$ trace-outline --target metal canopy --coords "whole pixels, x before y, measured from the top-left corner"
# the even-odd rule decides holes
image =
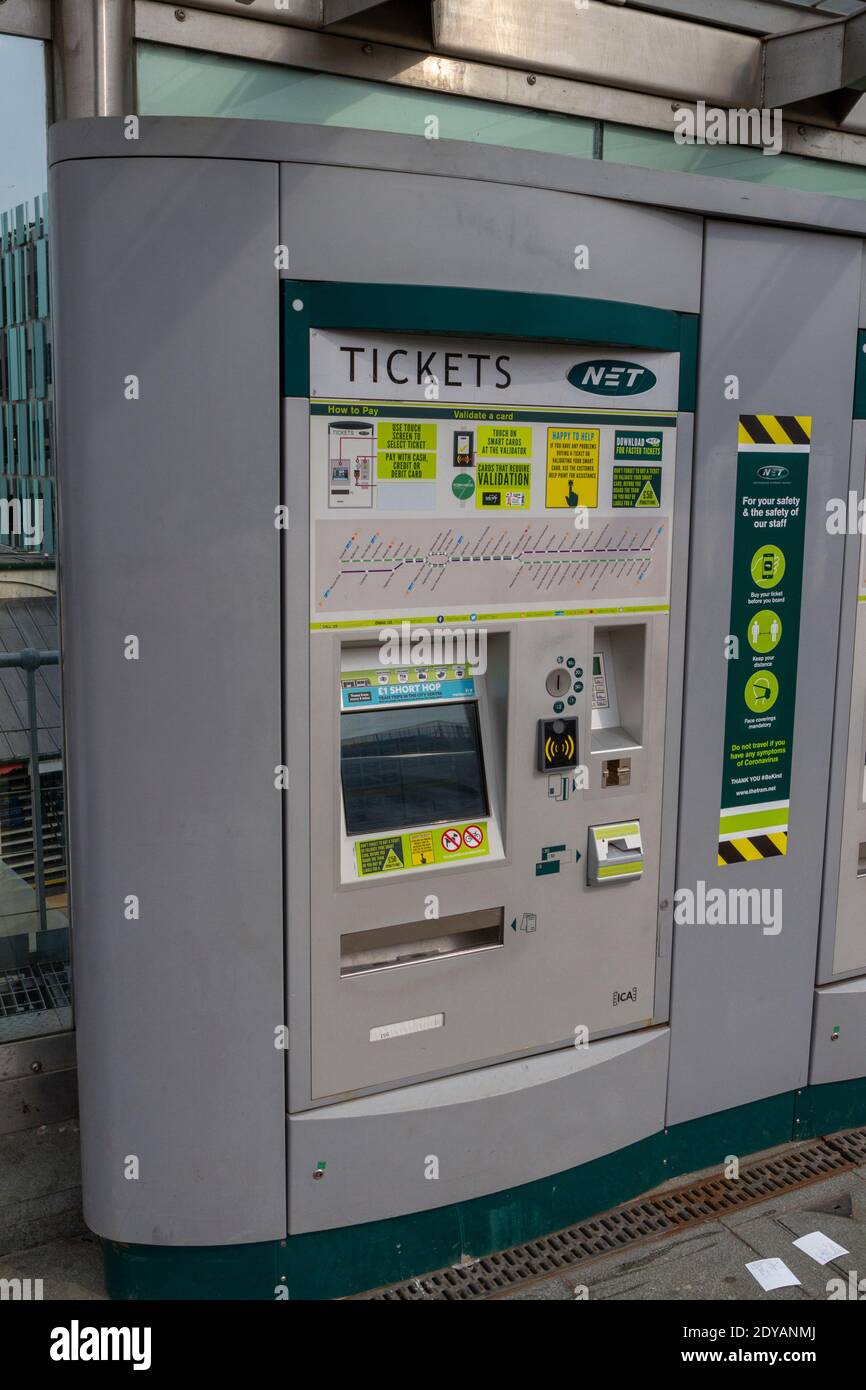
[[[770,37],[764,39],[763,105],[783,107],[821,98],[825,108],[837,122],[843,121],[859,100],[866,86],[866,9],[847,18],[831,20],[817,28]]]

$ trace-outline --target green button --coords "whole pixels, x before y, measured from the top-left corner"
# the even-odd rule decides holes
[[[583,691],[583,685],[582,681],[577,680],[574,684],[574,690],[579,693]]]
[[[575,665],[575,659],[572,657],[568,658],[566,663],[568,667],[573,668]]]
[[[583,668],[577,667],[574,672],[575,678],[581,678],[583,674]]]
[[[561,713],[564,708],[563,701],[556,701],[553,706],[554,713]]]
[[[572,707],[576,702],[576,698],[573,694],[568,697],[567,703]]]

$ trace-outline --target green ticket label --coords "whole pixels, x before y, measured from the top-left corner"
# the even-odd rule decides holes
[[[626,460],[662,461],[663,439],[661,433],[654,431],[640,430],[624,431],[616,430],[615,434],[614,447],[614,457],[615,461]]]
[[[661,467],[619,466],[614,465],[612,475],[612,508],[660,507],[662,472]]]

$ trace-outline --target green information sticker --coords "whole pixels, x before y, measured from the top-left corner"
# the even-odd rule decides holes
[[[779,614],[771,609],[763,609],[750,616],[747,633],[749,644],[755,652],[764,653],[771,651],[776,647],[782,636],[782,624]]]
[[[357,849],[358,868],[362,876],[403,869],[405,865],[402,836],[398,835],[358,842]]]
[[[615,434],[614,449],[614,457],[615,461],[626,460],[662,461],[663,438],[660,432],[643,430],[623,431],[617,430]]]
[[[414,451],[398,452],[390,450],[378,452],[377,459],[377,475],[380,480],[401,480],[405,481],[432,480],[436,478],[436,454],[432,452]]]
[[[421,422],[409,420],[384,420],[377,423],[377,447],[379,451],[388,450],[408,450],[435,451],[437,446],[437,425],[433,423]]]
[[[779,694],[779,681],[773,672],[768,670],[760,670],[749,676],[745,687],[744,698],[749,708],[756,713],[764,713],[773,707]]]
[[[784,553],[776,546],[769,543],[760,547],[752,556],[750,570],[752,579],[760,588],[765,589],[773,588],[781,582],[785,573],[786,563]]]
[[[788,854],[788,838],[811,427],[810,417],[764,416],[740,417],[733,519],[734,523],[723,762],[716,866],[771,859]]]
[[[452,480],[451,487],[452,493],[460,500],[467,500],[472,496],[475,490],[475,483],[474,479],[471,475],[464,473],[459,473]]]
[[[532,450],[532,430],[530,426],[498,425],[494,426],[478,426],[478,456],[490,458],[530,458]]]
[[[531,472],[529,463],[516,463],[503,461],[487,462],[479,459],[477,465],[476,506],[480,509],[493,508],[510,509],[528,509],[530,501],[530,486]]]
[[[662,467],[619,466],[613,467],[612,494],[612,507],[619,508],[651,507],[656,508],[660,507]]]

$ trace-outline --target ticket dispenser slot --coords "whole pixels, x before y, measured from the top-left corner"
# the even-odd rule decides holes
[[[639,821],[593,826],[589,828],[587,864],[587,881],[590,886],[605,886],[641,877],[643,870],[643,847]]]

